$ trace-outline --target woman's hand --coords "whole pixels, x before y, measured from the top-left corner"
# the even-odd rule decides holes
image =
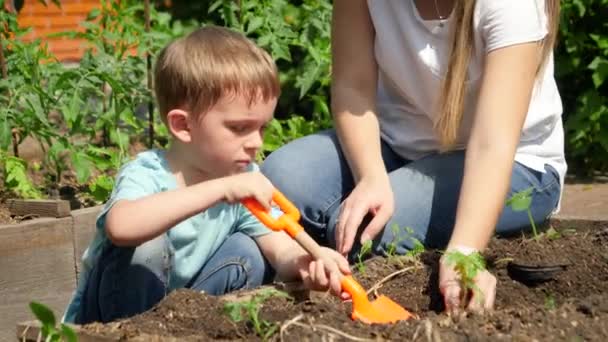
[[[471,296],[465,296],[463,291],[468,290],[461,287],[460,276],[456,271],[452,265],[448,265],[442,258],[439,264],[439,288],[444,298],[445,307],[447,312],[451,314],[457,314],[459,310],[465,308],[472,311],[481,312],[492,309],[494,305],[497,281],[495,276],[486,270],[480,271],[474,279],[474,285],[475,287]],[[468,303],[463,303],[463,298],[470,298]]]
[[[388,176],[385,172],[382,176],[374,177],[362,178],[351,193],[342,204],[336,225],[336,238],[337,250],[344,255],[348,254],[352,248],[356,234],[365,216],[370,213],[374,216],[370,223],[365,227],[361,237],[361,243],[374,238],[384,227],[394,212],[394,197]]]

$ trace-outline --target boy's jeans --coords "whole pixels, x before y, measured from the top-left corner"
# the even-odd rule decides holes
[[[144,312],[160,301],[169,292],[168,285],[173,255],[168,238],[164,234],[135,248],[118,247],[108,244],[96,266],[92,269],[85,290],[81,309],[75,320],[75,324],[84,324],[95,321],[106,322],[135,315]],[[214,295],[219,295],[240,289],[256,287],[271,280],[273,271],[267,263],[255,241],[250,237],[242,233],[235,233],[228,238],[210,258],[187,287]]]
[[[413,248],[413,237],[429,247],[442,248],[447,245],[454,225],[464,166],[464,151],[433,155],[414,161],[405,160],[392,151],[386,143],[382,142],[382,155],[391,183],[395,200],[395,210],[385,229],[374,240],[374,253],[385,254],[390,243],[397,243],[397,253],[402,254]],[[354,186],[352,174],[341,150],[334,129],[296,140],[274,152],[263,162],[262,171],[278,189],[284,193],[301,211],[303,224],[307,231],[321,243],[335,247],[335,228],[341,203],[350,193]],[[532,170],[518,163],[514,163],[509,195],[533,186],[531,212],[536,223],[546,219],[556,207],[560,196],[560,183],[558,173],[548,165],[545,173]],[[495,231],[502,235],[520,232],[530,227],[527,212],[515,212],[505,207],[500,217]],[[401,229],[396,237],[392,229],[396,224]],[[410,227],[413,234],[408,234],[404,227]],[[351,253],[351,259],[358,250],[356,246]],[[358,236],[355,241],[358,246]]]

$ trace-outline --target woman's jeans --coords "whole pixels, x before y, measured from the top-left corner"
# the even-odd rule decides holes
[[[75,324],[83,324],[96,321],[107,322],[136,315],[149,309],[169,293],[168,287],[173,258],[173,252],[166,234],[160,236],[137,247],[117,247],[108,243],[99,261],[91,271],[84,294],[81,309],[75,320]],[[235,290],[255,287],[272,280],[272,270],[253,239],[242,233],[235,233],[229,237],[210,258],[186,287],[214,295],[221,295]]]
[[[392,186],[395,202],[394,214],[383,230],[374,240],[374,253],[384,254],[392,242],[397,244],[396,253],[403,254],[414,248],[414,238],[431,248],[444,248],[449,241],[455,221],[456,211],[463,175],[465,157],[463,150],[442,154],[436,154],[414,161],[405,160],[392,151],[386,143],[382,142],[382,155]],[[296,140],[274,152],[263,162],[262,171],[278,189],[301,210],[303,227],[319,242],[335,248],[335,229],[341,203],[353,191],[354,184],[352,175],[333,129]],[[548,165],[545,173],[530,169],[516,162],[513,167],[509,196],[533,186],[531,212],[535,223],[544,221],[556,207],[560,196],[560,183],[558,173]],[[517,233],[529,228],[530,224],[527,211],[515,212],[509,207],[505,207],[496,226],[496,232],[501,235]],[[360,247],[356,243],[351,254],[351,259]],[[394,231],[394,227],[400,227],[400,231]]]

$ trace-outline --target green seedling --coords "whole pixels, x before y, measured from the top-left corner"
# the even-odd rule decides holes
[[[255,332],[263,341],[267,341],[276,331],[279,328],[277,324],[265,320],[260,317],[260,310],[264,302],[271,297],[289,297],[287,293],[272,289],[270,289],[252,296],[248,301],[239,301],[226,303],[224,306],[225,311],[234,322],[239,322],[246,320],[252,325]]]
[[[423,253],[425,249],[423,244],[416,238],[414,237],[414,233],[413,229],[409,227],[405,227],[403,231],[397,224],[393,224],[391,227],[393,234],[393,240],[388,244],[386,254],[390,262],[396,260],[398,260],[396,255],[397,245],[406,239],[410,239],[413,244],[413,249],[407,252],[403,257],[410,260],[417,260],[419,256]]]
[[[546,293],[544,303],[545,308],[548,310],[552,310],[556,309],[557,306],[556,303],[554,296],[550,293]]]
[[[506,205],[511,207],[514,212],[527,211],[528,216],[530,223],[532,227],[534,238],[538,240],[540,236],[539,235],[534,222],[530,208],[532,201],[531,194],[533,190],[533,186],[524,190],[518,192],[514,194],[506,201]]]
[[[35,302],[31,302],[29,306],[32,312],[40,322],[42,326],[41,331],[42,337],[44,337],[46,342],[55,342],[62,341],[75,342],[77,341],[77,337],[74,331],[68,326],[64,324],[61,324],[57,327],[55,316],[52,311],[45,305]]]
[[[356,268],[360,273],[364,274],[366,269],[365,265],[363,261],[366,256],[370,254],[371,254],[372,244],[372,240],[367,240],[366,242],[362,244],[361,248],[357,256]]]
[[[467,304],[472,294],[481,302],[483,302],[484,293],[476,285],[474,280],[477,275],[478,274],[486,269],[485,261],[479,252],[474,252],[468,255],[462,253],[457,251],[446,252],[444,256],[444,262],[449,266],[453,266],[455,270],[460,276],[459,282],[460,282],[463,297],[460,302],[463,307]]]

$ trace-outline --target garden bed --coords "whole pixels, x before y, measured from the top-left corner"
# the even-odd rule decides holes
[[[498,278],[496,310],[486,314],[449,317],[443,313],[442,301],[437,289],[436,265],[440,256],[438,252],[428,251],[421,255],[419,261],[399,261],[395,259],[376,258],[368,260],[365,273],[355,275],[367,290],[388,275],[401,270],[401,273],[384,283],[378,291],[396,301],[418,315],[418,319],[391,325],[371,326],[349,320],[350,302],[342,303],[333,297],[314,292],[307,300],[296,300],[273,296],[260,305],[260,319],[276,325],[276,332],[269,338],[277,340],[414,340],[437,341],[486,340],[506,339],[511,340],[608,340],[608,260],[608,224],[603,223],[596,227],[573,230],[560,230],[562,236],[544,237],[538,241],[526,238],[502,239],[493,240],[486,256],[489,268]],[[212,339],[245,340],[260,339],[248,321],[235,322],[225,313],[226,300],[187,290],[180,290],[173,293],[151,310],[141,315],[115,323],[87,325],[79,329],[81,336],[93,336],[111,340],[135,339],[140,338],[160,340],[208,340]],[[533,285],[520,283],[510,277],[507,267],[510,260],[527,261],[532,264],[550,261],[569,265],[551,281]]]

